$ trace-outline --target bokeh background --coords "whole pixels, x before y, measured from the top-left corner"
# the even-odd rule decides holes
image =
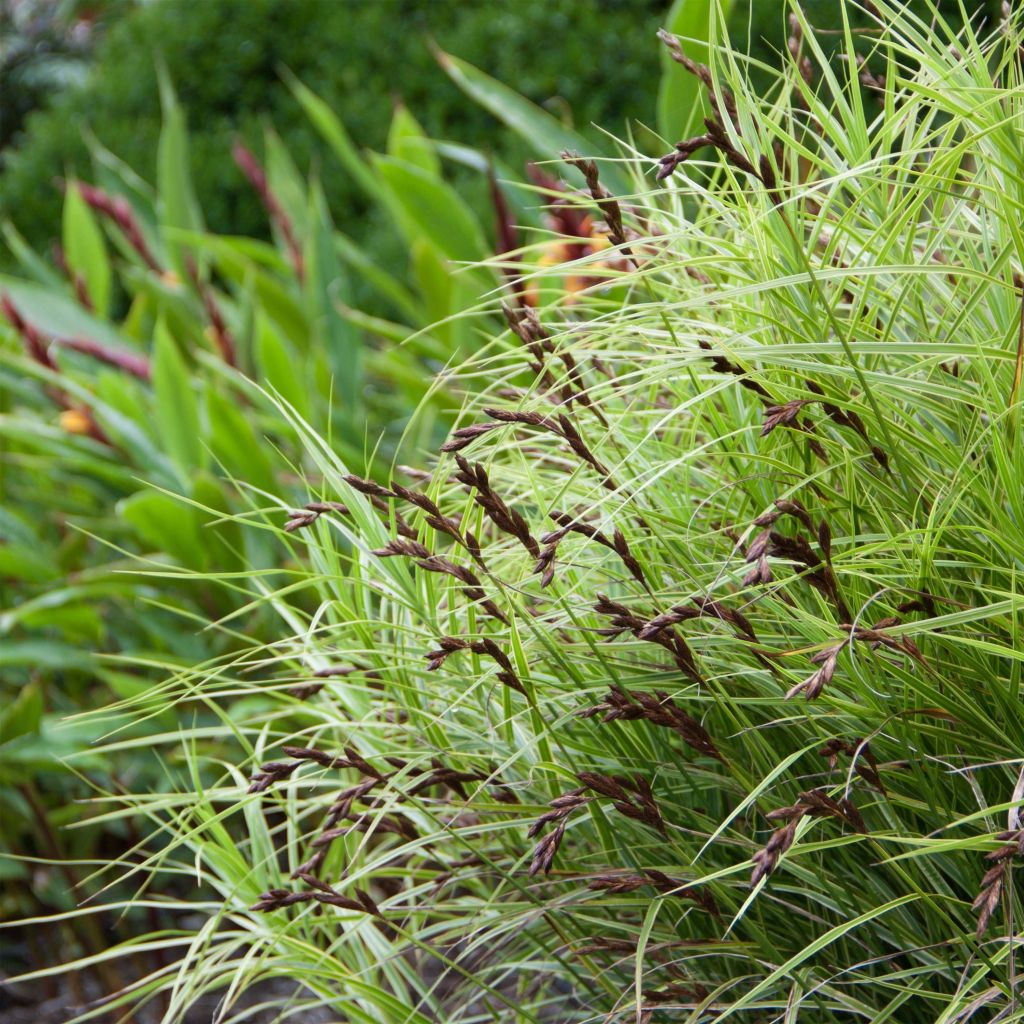
[[[520,172],[526,148],[479,106],[467,104],[433,58],[431,43],[466,59],[588,135],[651,125],[659,75],[656,33],[668,10],[667,0],[3,0],[4,26],[0,81],[4,109],[0,134],[0,218],[13,218],[29,243],[41,249],[60,232],[61,196],[55,178],[90,167],[86,138],[90,132],[147,181],[153,181],[161,120],[156,64],[165,64],[189,119],[193,180],[208,227],[213,231],[265,238],[268,224],[256,196],[227,154],[236,135],[257,151],[265,128],[272,124],[300,168],[323,162],[325,192],[338,225],[360,242],[373,235],[381,248],[390,234],[382,218],[370,216],[357,187],[332,169],[315,132],[280,79],[281,68],[291,69],[341,117],[352,138],[371,149],[383,146],[394,102],[403,100],[431,138],[461,142],[492,153]],[[733,4],[729,33],[757,61],[774,67],[785,44],[787,5],[781,0],[752,0]],[[810,0],[802,5],[812,23],[826,30],[839,28],[839,6],[831,0]],[[458,183],[474,202],[484,202],[485,187],[479,176],[466,172]],[[955,0],[941,0],[937,9],[955,22],[961,8]],[[977,7],[980,15],[997,16],[998,0]],[[928,0],[916,0],[908,6],[926,13]]]

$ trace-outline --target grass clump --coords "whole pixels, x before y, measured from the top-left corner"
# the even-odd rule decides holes
[[[466,408],[430,475],[363,480],[282,403],[306,450],[305,471],[319,506],[273,527],[305,545],[304,601],[287,590],[264,596],[288,624],[278,643],[185,672],[133,704],[136,715],[200,701],[223,717],[216,747],[184,725],[161,741],[185,753],[179,788],[117,800],[111,815],[148,815],[155,836],[143,866],[152,886],[200,883],[207,917],[197,930],[180,920],[189,898],[168,902],[162,943],[178,957],[115,1000],[124,1007],[166,990],[168,1021],[207,992],[221,992],[224,1009],[256,979],[289,978],[300,990],[281,1016],[320,1005],[347,1019],[401,1021],[767,1020],[906,1022],[1019,1019],[1015,932],[1023,910],[1012,872],[1022,849],[1024,717],[1020,709],[1024,458],[1020,438],[1024,266],[1020,20],[956,32],[879,0],[871,33],[844,36],[845,61],[826,61],[813,30],[794,9],[789,58],[769,91],[752,92],[744,60],[725,48],[696,73],[706,84],[706,130],[659,162],[636,160],[636,194],[614,197],[585,160],[575,201],[604,223],[617,259],[579,264],[592,283],[568,304],[506,305],[509,334],[465,368]],[[878,93],[881,113],[865,114],[864,89]],[[512,294],[544,293],[543,273]]]

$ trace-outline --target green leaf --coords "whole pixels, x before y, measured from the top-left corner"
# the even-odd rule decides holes
[[[37,537],[34,527],[25,514],[0,505],[0,542],[5,544],[18,543],[26,545],[32,545],[36,543]]]
[[[90,670],[93,660],[89,653],[80,649],[54,642],[32,639],[30,640],[5,640],[0,646],[0,667],[28,667],[34,670]]]
[[[424,300],[427,322],[432,324],[431,333],[450,343],[453,324],[443,322],[453,310],[453,290],[452,281],[443,258],[436,248],[425,239],[420,239],[412,245],[410,256],[410,271]]]
[[[442,252],[451,259],[468,262],[486,258],[487,248],[483,233],[473,213],[457,193],[443,181],[432,176],[420,168],[391,157],[374,155],[374,165],[389,188],[393,201],[402,209],[406,233],[411,235],[414,230],[429,240]],[[416,237],[409,237],[410,243],[416,242]]]
[[[75,583],[62,587],[52,588],[36,597],[13,604],[0,615],[0,634],[6,634],[19,624],[43,611],[62,608],[77,602],[94,602],[110,597],[119,597],[129,595],[133,592],[135,585],[126,581],[123,577],[114,576],[110,578],[84,583]],[[2,649],[7,646],[6,640],[0,647]]]
[[[157,159],[158,206],[161,226],[200,231],[203,227],[201,215],[194,193],[188,159],[188,139],[185,112],[177,102],[167,71],[161,66],[158,71],[163,119],[163,125],[159,139]],[[168,247],[179,274],[184,272],[181,246],[172,245]]]
[[[523,138],[541,159],[551,160],[558,158],[563,151],[574,151],[586,155],[601,156],[602,148],[567,127],[554,117],[512,89],[465,61],[439,50],[436,55],[442,67],[453,81],[469,96]],[[630,191],[628,180],[613,164],[603,164],[601,170],[602,178],[612,191],[622,193]]]
[[[219,573],[244,569],[244,540],[238,522],[228,518],[231,513],[230,503],[225,493],[225,483],[204,472],[196,478],[193,485],[193,500],[203,508],[192,507],[196,514],[203,544],[210,569]]]
[[[103,726],[96,722],[68,722],[62,714],[47,713],[43,715],[36,729],[15,739],[4,750],[4,756],[0,764],[0,782],[9,787],[16,780],[38,777],[38,773],[56,770],[63,778],[68,770],[64,760],[74,756],[77,769],[84,770],[106,769],[107,765],[94,754],[89,752],[89,746],[97,740]]]
[[[103,619],[95,607],[84,603],[74,604],[70,603],[57,608],[49,608],[30,613],[22,617],[20,624],[25,630],[37,630],[59,635],[62,639],[70,643],[94,645],[100,644],[105,632],[105,627]]]
[[[62,279],[31,247],[10,221],[4,220],[0,226],[0,233],[10,252],[18,262],[23,273],[35,281],[56,291],[63,291],[67,285]]]
[[[336,231],[334,235],[335,247],[341,259],[349,266],[360,274],[366,282],[414,323],[423,326],[429,325],[422,307],[405,283],[379,266],[362,248],[341,233]]]
[[[111,287],[111,270],[103,234],[91,209],[82,197],[76,182],[69,182],[66,190],[63,211],[63,246],[69,269],[84,281],[86,291],[96,313],[99,317],[107,317],[109,310]]]
[[[278,278],[262,269],[256,259],[269,254],[277,261],[277,253],[272,247],[246,239],[218,237],[208,234],[180,236],[188,239],[189,244],[209,254],[215,262],[217,270],[234,284],[242,288],[253,288],[261,306],[297,346],[305,346],[308,342],[310,327],[301,305]]]
[[[132,204],[137,214],[144,218],[150,226],[156,224],[151,215],[155,199],[155,190],[136,171],[103,145],[86,126],[82,131],[82,135],[91,156],[96,183],[107,191],[117,195],[124,195]]]
[[[310,418],[309,390],[304,384],[300,375],[301,362],[295,350],[279,332],[261,309],[256,312],[255,339],[255,355],[259,372],[258,381],[261,385],[273,388],[306,419]]]
[[[0,714],[0,744],[9,742],[17,737],[37,731],[43,714],[43,697],[38,683],[32,682],[22,687],[14,701]]]
[[[380,189],[341,121],[324,101],[302,83],[288,70],[282,73],[286,83],[312,123],[332,149],[345,169],[356,183],[371,197],[377,199],[380,195]]]
[[[213,255],[223,252],[230,252],[263,267],[280,272],[286,271],[289,265],[288,260],[280,254],[272,243],[257,239],[240,236],[221,235],[170,228],[166,232],[169,238]],[[303,189],[303,204],[305,201],[305,193]]]
[[[432,177],[440,177],[441,171],[440,163],[433,145],[419,124],[403,103],[397,103],[394,109],[387,142],[387,153],[399,160],[418,167]]]
[[[210,447],[216,460],[235,478],[241,482],[272,493],[275,486],[272,468],[266,453],[267,442],[257,436],[248,416],[240,409],[236,398],[211,388],[206,391],[209,425],[208,438]]]
[[[201,442],[199,411],[189,372],[169,331],[161,318],[157,323],[155,330],[152,373],[155,402],[155,417],[160,439],[180,472],[181,480],[187,483],[193,470],[204,463],[204,455]]]
[[[53,289],[5,275],[0,275],[0,290],[9,294],[12,300],[24,317],[45,333],[66,336],[80,335],[114,347],[132,345],[106,321],[91,315],[67,295]]]
[[[425,238],[421,238],[413,244],[411,252],[411,272],[424,299],[431,336],[443,341],[448,348],[442,358],[446,359],[468,344],[473,321],[466,319],[454,319],[456,314],[477,304],[488,287],[487,279],[480,273],[471,274],[451,264],[437,248]]]
[[[126,420],[131,422],[146,436],[155,440],[156,434],[152,420],[151,407],[151,392],[140,381],[119,371],[102,371],[95,376],[93,384],[95,393],[104,404],[117,412]]]
[[[266,130],[264,146],[267,178],[271,189],[289,219],[298,237],[302,238],[305,234],[307,212],[305,183],[289,151],[274,131]]]
[[[707,107],[704,88],[699,80],[671,58],[666,47],[661,50],[662,73],[657,102],[657,121],[659,133],[670,143],[698,134],[704,117],[712,113]],[[685,53],[697,63],[709,63],[709,42],[712,38],[716,5],[708,0],[675,0],[666,18],[665,27],[667,31],[679,37]],[[726,20],[733,0],[717,0],[722,21]]]
[[[40,542],[31,547],[24,545],[6,543],[0,543],[0,579],[14,579],[38,583],[54,579],[59,575],[60,571],[51,551]]]
[[[342,306],[339,311],[347,320],[367,332],[396,343],[408,343],[408,349],[425,355],[429,358],[442,359],[445,355],[437,340],[428,332],[417,333],[413,338],[414,329],[405,324],[374,316],[355,308]]]
[[[354,424],[362,403],[362,376],[361,341],[358,332],[339,312],[338,304],[351,305],[350,287],[335,249],[333,226],[322,191],[317,183],[311,187],[309,222],[313,229],[307,241],[306,263],[307,269],[306,293],[308,314],[312,323],[314,339],[328,357],[335,379],[335,387],[346,414]]]
[[[196,512],[189,505],[170,496],[154,490],[143,490],[123,500],[117,505],[120,516],[135,528],[142,540],[154,549],[165,553],[188,568],[203,570],[207,565],[207,559],[199,528]]]

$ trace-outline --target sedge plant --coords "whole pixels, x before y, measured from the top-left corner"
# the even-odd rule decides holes
[[[200,701],[221,724],[197,730],[184,718],[155,740],[169,766],[160,790],[96,796],[102,814],[149,822],[148,838],[98,878],[132,880],[166,923],[106,957],[155,943],[169,956],[81,1019],[157,1006],[167,1022],[216,995],[218,1020],[245,1019],[237,999],[263,982],[294,986],[274,1003],[280,1021],[319,1011],[349,1021],[855,1021],[919,1023],[1023,1020],[1016,935],[1023,910],[1013,872],[1024,850],[1024,719],[1021,708],[1024,517],[1024,308],[1022,20],[1008,9],[1001,24],[957,28],[888,0],[875,0],[871,31],[819,37],[794,5],[789,46],[769,90],[752,91],[748,63],[718,36],[706,67],[666,34],[667,53],[701,83],[704,123],[657,162],[622,147],[630,191],[612,190],[604,164],[565,154],[562,171],[614,251],[579,258],[588,287],[568,297],[534,267],[505,289],[506,332],[454,375],[466,395],[460,422],[419,471],[360,476],[286,400],[273,399],[300,438],[315,516],[268,515],[257,525],[301,554],[305,577],[259,597],[282,621],[277,640],[173,673],[161,687],[91,717],[152,715]]]

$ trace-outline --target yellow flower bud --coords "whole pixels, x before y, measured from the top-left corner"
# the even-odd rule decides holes
[[[80,409],[67,409],[60,414],[59,423],[62,429],[69,433],[82,435],[89,434],[91,427],[91,417],[84,411]]]

